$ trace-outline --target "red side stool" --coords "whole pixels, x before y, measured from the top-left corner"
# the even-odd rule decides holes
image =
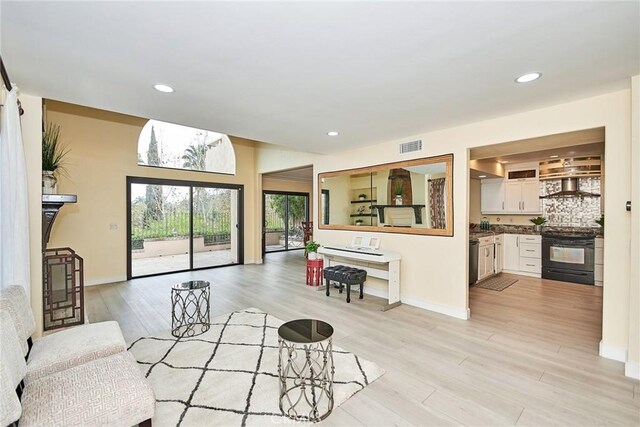
[[[306,285],[311,286],[318,286],[322,285],[323,275],[323,259],[317,259],[313,260],[306,260]]]

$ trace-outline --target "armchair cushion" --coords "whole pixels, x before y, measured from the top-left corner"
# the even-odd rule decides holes
[[[89,425],[94,426],[129,426],[138,424],[153,417],[155,410],[155,397],[152,389],[139,368],[135,359],[130,352],[122,352],[111,356],[98,359],[66,370],[42,377],[26,385],[22,398],[23,411],[20,426],[62,425],[67,426]]]
[[[34,341],[27,363],[27,371],[25,379],[26,384],[44,376],[80,365],[96,359],[126,351],[126,344],[117,322],[112,321],[98,323],[79,326],[44,336]]]
[[[21,406],[16,391],[26,372],[26,366],[18,338],[11,315],[5,310],[0,309],[0,425],[4,426],[12,423],[20,418],[21,410]]]
[[[36,325],[26,293],[23,287],[19,286],[10,286],[3,289],[0,293],[0,308],[6,310],[10,314],[13,321],[24,356],[29,352],[27,341],[36,330]]]

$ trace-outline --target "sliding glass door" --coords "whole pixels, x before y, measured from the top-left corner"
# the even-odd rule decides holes
[[[308,221],[308,215],[309,195],[305,193],[279,192],[265,191],[263,194],[263,252],[265,253],[304,248],[303,241],[304,236],[302,222]]]
[[[242,187],[198,182],[127,177],[128,201],[128,278],[138,277],[242,263]]]

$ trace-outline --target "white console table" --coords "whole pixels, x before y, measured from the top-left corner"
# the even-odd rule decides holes
[[[345,265],[365,270],[368,276],[383,279],[388,281],[388,303],[381,309],[385,311],[400,305],[400,263],[401,257],[399,253],[390,251],[385,251],[374,249],[361,249],[345,246],[329,245],[318,248],[318,253],[322,255],[325,268],[330,266],[332,261],[336,264]],[[383,265],[387,265],[387,268],[382,268]],[[353,264],[354,260],[358,264]]]

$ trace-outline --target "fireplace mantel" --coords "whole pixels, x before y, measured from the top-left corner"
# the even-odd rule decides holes
[[[49,239],[52,227],[59,210],[64,204],[77,202],[77,195],[61,194],[42,194],[42,213],[43,211],[42,220],[42,249],[45,250]]]
[[[378,219],[380,223],[385,223],[385,212],[384,214],[386,208],[409,208],[414,210],[415,220],[416,224],[422,224],[422,209],[425,208],[425,205],[410,205],[372,205],[371,208],[373,209],[377,209],[378,213]]]

